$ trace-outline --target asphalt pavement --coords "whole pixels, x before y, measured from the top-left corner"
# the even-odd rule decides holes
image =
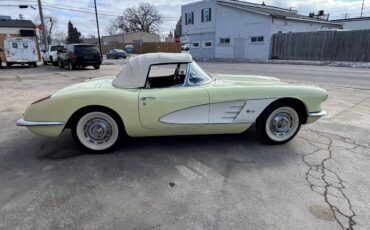
[[[106,63],[100,70],[84,69],[71,71],[50,66],[41,66],[37,68],[20,67],[0,70],[0,229],[313,229],[370,229],[370,81],[370,70],[353,68],[267,64],[199,63],[210,73],[252,74],[278,77],[287,82],[319,85],[329,91],[329,99],[324,105],[329,115],[315,124],[304,126],[296,138],[287,144],[279,146],[267,146],[259,143],[253,129],[244,134],[176,137],[131,138],[111,154],[93,155],[82,152],[72,140],[71,134],[67,131],[57,138],[37,137],[24,128],[15,126],[15,121],[32,101],[52,93],[66,86],[91,78],[117,74],[126,62],[120,60]]]

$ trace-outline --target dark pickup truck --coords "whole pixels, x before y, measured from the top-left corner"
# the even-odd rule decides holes
[[[102,61],[101,59],[101,55],[98,49],[95,45],[79,43],[77,44],[68,44],[66,48],[58,52],[58,64],[60,68],[64,68],[67,65],[70,70],[74,70],[78,67],[82,67],[93,66],[95,70],[96,69],[99,69]]]

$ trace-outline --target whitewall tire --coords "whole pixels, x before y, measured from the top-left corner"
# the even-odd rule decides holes
[[[81,146],[89,150],[96,152],[103,152],[111,150],[115,147],[120,136],[120,127],[114,116],[104,112],[96,111],[92,111],[94,112],[89,112],[81,116],[75,124],[75,127],[73,128],[74,136]]]
[[[296,109],[289,105],[280,104],[282,105],[275,105],[267,109],[266,110],[257,121],[257,130],[262,138],[263,142],[270,144],[283,144],[293,139],[298,132],[301,126],[301,122],[300,117]]]

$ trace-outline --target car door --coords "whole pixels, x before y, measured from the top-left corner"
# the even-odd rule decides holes
[[[209,108],[209,99],[208,92],[203,86],[191,86],[179,85],[181,86],[159,88],[141,89],[139,95],[139,112],[141,125],[145,128],[154,129],[163,129],[173,127],[181,127],[186,128],[207,126],[208,122]]]

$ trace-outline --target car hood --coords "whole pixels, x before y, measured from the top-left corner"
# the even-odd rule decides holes
[[[273,77],[262,76],[248,75],[234,75],[222,74],[218,74],[213,76],[216,79],[215,83],[216,85],[229,84],[227,85],[234,84],[239,84],[237,85],[244,84],[252,85],[269,84],[288,84],[284,82],[282,82],[278,79]]]
[[[112,83],[112,82],[115,77],[113,76],[109,76],[105,77],[96,78],[88,80],[87,80],[83,82],[66,87],[59,91],[55,93],[55,95],[67,93],[71,92],[87,90],[97,88],[113,88]]]

